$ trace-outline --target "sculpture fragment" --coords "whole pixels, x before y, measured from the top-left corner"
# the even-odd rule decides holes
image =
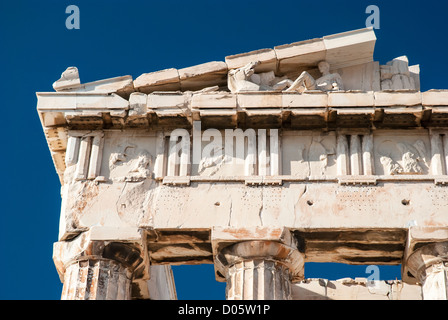
[[[297,79],[293,81],[285,76],[281,77],[276,77],[273,71],[257,74],[254,69],[260,63],[258,61],[251,62],[240,68],[231,70],[228,75],[228,86],[231,92],[258,91],[275,91],[296,92],[301,93],[307,90],[333,91],[344,90],[344,87],[341,76],[337,73],[330,73],[330,64],[326,61],[321,61],[318,65],[319,70],[322,74],[321,78],[315,79],[306,71],[303,71]]]

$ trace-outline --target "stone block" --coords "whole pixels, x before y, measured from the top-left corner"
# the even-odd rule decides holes
[[[428,90],[430,91],[423,92],[421,93],[422,97],[422,102],[423,106],[448,106],[448,90]]]
[[[193,94],[191,101],[191,109],[194,121],[202,121],[203,128],[224,128],[228,126],[235,127],[237,123],[237,100],[236,95],[230,93],[217,92]]]
[[[379,63],[375,61],[367,63],[359,64],[354,66],[350,66],[334,70],[333,72],[337,73],[341,76],[345,91],[346,90],[359,90],[367,92],[370,91],[380,91],[381,89],[380,78]]]
[[[282,93],[282,108],[290,108],[313,107],[327,107],[328,101],[328,97],[327,93],[319,92],[313,93],[305,93],[301,94],[291,93]]]
[[[159,92],[153,93],[148,95],[148,106],[147,104],[148,109],[152,109],[161,111],[168,110],[180,110],[188,107],[188,103],[190,96],[189,94],[185,94],[180,92]]]
[[[193,94],[191,101],[191,108],[194,109],[236,109],[237,103],[237,95],[231,94],[229,93],[217,92],[215,93],[207,93]]]
[[[46,127],[51,127],[69,125],[75,128],[83,127],[84,129],[101,128],[104,121],[109,122],[113,125],[112,121],[119,119],[120,127],[129,107],[129,102],[118,95],[114,93],[110,94],[89,92],[83,93],[59,92],[53,93],[49,92],[47,93],[37,93],[38,102],[37,107],[42,124]]]
[[[225,57],[225,61],[229,70],[238,68],[242,67],[251,62],[259,61],[261,63],[255,67],[255,72],[259,73],[261,72],[276,71],[277,61],[276,55],[274,49],[261,49],[259,50],[253,51],[245,53],[233,55]]]
[[[410,75],[409,70],[408,59],[406,56],[402,56],[396,58],[391,61],[390,61],[385,65],[380,66],[381,74],[381,80],[391,79],[395,75],[400,74],[408,76]]]
[[[183,127],[189,125],[190,123],[189,117],[191,113],[189,103],[191,96],[189,93],[173,92],[157,92],[148,95],[148,104],[147,106],[149,115],[154,114],[158,119],[158,124],[162,126],[176,127],[177,126]]]
[[[374,106],[374,92],[328,92],[328,107],[357,107]]]
[[[376,107],[389,106],[416,106],[422,104],[422,94],[419,92],[374,92],[375,104]]]
[[[278,60],[278,73],[283,74],[294,72],[296,72],[302,68],[316,67],[317,63],[325,59],[326,51],[324,43],[321,38],[309,40],[274,47],[275,52]]]
[[[180,80],[178,70],[173,68],[163,70],[149,73],[142,74],[134,80],[134,88],[138,91],[145,93],[150,93],[156,91],[175,91],[180,90]]]
[[[96,110],[100,111],[103,110],[129,110],[129,102],[116,94],[96,93],[65,93],[61,92],[53,93],[43,93],[37,93],[38,100],[37,109],[42,112],[64,110],[75,110],[79,111]]]
[[[259,109],[266,108],[282,108],[282,93],[264,92],[246,92],[244,93],[237,93],[237,102],[239,107],[244,109],[245,108],[255,108]]]
[[[62,92],[84,92],[107,93],[115,93],[127,99],[134,90],[133,81],[132,76],[120,76],[122,77],[117,77],[106,79],[96,81],[82,84],[74,88],[59,89],[55,91]]]
[[[228,71],[226,62],[216,61],[206,63],[190,67],[179,69],[180,86],[182,91],[189,90],[196,91],[207,87],[214,86],[226,86],[227,82],[227,73]]]
[[[130,128],[134,128],[141,127],[143,128],[149,126],[148,111],[147,105],[148,103],[148,95],[140,92],[135,92],[130,94],[129,100],[130,106],[128,114],[126,118],[126,126]]]
[[[326,51],[325,60],[331,65],[332,69],[336,69],[358,64],[367,63],[373,61],[373,55],[376,37],[372,27],[361,29],[322,37]]]
[[[147,111],[148,96],[149,95],[137,92],[131,94],[129,100],[130,107],[129,110],[129,116],[146,115]]]

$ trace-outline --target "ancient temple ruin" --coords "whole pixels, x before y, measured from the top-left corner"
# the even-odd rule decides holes
[[[54,245],[53,259],[63,284],[62,299],[176,299],[176,292],[170,265],[214,263],[216,280],[227,283],[226,299],[447,299],[448,223],[448,90],[420,91],[419,65],[410,65],[406,56],[398,57],[383,65],[373,59],[376,38],[372,27],[229,56],[224,59],[182,69],[169,69],[143,74],[135,79],[125,76],[81,84],[77,68],[69,67],[53,85],[55,92],[37,92],[37,109],[60,182],[62,201],[58,241]],[[360,278],[337,281],[304,278],[304,262],[334,262],[369,265],[402,265],[402,280],[378,281],[373,287]]]

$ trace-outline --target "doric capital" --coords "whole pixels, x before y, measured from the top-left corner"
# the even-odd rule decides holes
[[[429,267],[433,264],[443,261],[443,243],[448,243],[448,227],[439,226],[435,227],[423,226],[410,226],[408,231],[402,266],[402,280],[409,284],[421,284],[422,279],[420,278],[418,269],[424,270],[425,266]]]
[[[223,248],[220,253],[216,256],[215,265],[218,271],[223,275],[226,273],[226,269],[237,263],[250,260],[259,260],[272,261],[287,268],[291,275],[292,281],[297,281],[303,278],[304,255],[295,248],[276,241],[264,240],[253,240],[251,241],[243,241]]]
[[[251,260],[270,260],[282,265],[288,269],[292,277],[292,281],[298,281],[302,279],[304,275],[303,269],[304,263],[304,255],[298,248],[297,241],[288,228],[262,227],[234,228],[229,227],[225,228],[213,228],[211,236],[215,265],[216,281],[225,281],[225,274],[229,267],[239,262]]]
[[[144,234],[137,229],[129,230],[120,230],[113,228],[115,230],[110,230],[106,227],[94,227],[69,241],[62,241],[54,243],[53,252],[53,260],[62,281],[66,270],[70,265],[81,261],[94,260],[110,260],[120,264],[132,273],[132,279],[149,279],[149,260],[148,253],[145,247]]]
[[[438,265],[444,264],[448,263],[448,241],[443,242],[438,242],[425,245],[411,253],[407,260],[407,268],[410,273],[422,284],[425,280],[427,276],[428,272],[431,272],[433,266]]]

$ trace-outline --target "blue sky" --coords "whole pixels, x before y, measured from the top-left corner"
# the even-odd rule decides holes
[[[431,0],[423,1],[289,1],[244,0],[218,1],[144,1],[17,0],[0,2],[0,88],[2,95],[2,155],[0,159],[2,171],[0,222],[0,273],[2,277],[0,288],[0,299],[59,299],[62,287],[52,260],[52,245],[57,239],[60,203],[60,187],[37,114],[35,91],[53,91],[52,84],[68,66],[78,66],[82,83],[116,76],[131,75],[135,78],[144,73],[169,68],[181,68],[211,61],[223,61],[225,56],[323,36],[365,27],[366,7],[372,3],[380,8],[380,29],[376,31],[377,40],[374,58],[382,64],[398,56],[407,55],[411,64],[420,64],[422,90],[448,88],[446,54],[448,47],[446,17],[448,13],[448,2]],[[212,265],[186,267],[175,267],[174,272],[179,299],[224,299],[224,284],[215,282]],[[309,264],[306,268],[306,276],[333,279],[345,277],[367,277],[364,266],[325,265]],[[76,4],[80,10],[80,30],[68,30],[65,26],[66,6]],[[400,266],[381,268],[381,280],[400,278]]]

